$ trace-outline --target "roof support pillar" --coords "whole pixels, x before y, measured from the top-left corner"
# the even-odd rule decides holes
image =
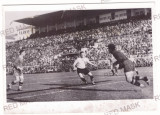
[[[57,24],[55,24],[55,28],[57,32]]]
[[[49,30],[48,24],[47,27],[47,34]]]
[[[33,34],[33,26],[31,26],[31,34]]]
[[[41,27],[39,27],[39,35],[41,32]]]
[[[86,19],[85,17],[83,21],[85,26],[86,26]]]
[[[76,20],[74,18],[74,26],[76,29]]]

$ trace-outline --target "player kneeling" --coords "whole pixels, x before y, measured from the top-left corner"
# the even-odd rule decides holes
[[[24,82],[23,71],[23,65],[22,67],[23,62],[23,58],[25,54],[25,51],[24,50],[20,50],[19,54],[20,54],[18,58],[17,58],[13,67],[14,74],[15,80],[14,80],[9,84],[8,85],[8,90],[10,90],[12,86],[13,85],[14,85],[19,82],[19,86],[18,89],[20,92],[22,90],[23,80]]]
[[[119,68],[124,68],[125,78],[126,76],[126,81],[134,85],[142,87],[145,86],[138,81],[140,80],[144,80],[149,86],[149,79],[146,77],[134,76],[135,67],[133,62],[126,57],[122,52],[116,50],[115,45],[113,44],[109,44],[108,47],[110,53],[114,56],[117,61],[114,63],[115,65],[119,64],[122,66]]]
[[[89,59],[85,57],[85,53],[84,52],[80,52],[80,57],[76,59],[73,65],[73,69],[78,71],[77,72],[77,73],[81,80],[86,84],[87,84],[87,82],[83,75],[83,74],[86,75],[90,76],[91,81],[93,85],[95,84],[93,75],[92,74],[86,67],[86,64],[91,64],[89,65],[97,66],[93,64],[89,61]]]

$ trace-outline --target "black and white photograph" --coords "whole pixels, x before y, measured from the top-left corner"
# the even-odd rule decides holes
[[[84,101],[107,100],[121,100],[144,99],[153,99],[153,64],[152,25],[152,8],[134,8],[112,9],[87,9],[82,4],[81,6],[66,10],[44,11],[5,11],[5,28],[8,28],[5,32],[6,36],[5,35],[6,71],[6,102],[37,102],[72,101]]]

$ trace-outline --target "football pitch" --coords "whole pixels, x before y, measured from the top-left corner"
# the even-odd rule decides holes
[[[12,87],[12,89],[6,92],[7,94],[7,102],[28,102],[61,101],[74,101],[95,100],[103,100],[136,99],[149,99],[153,98],[153,68],[151,67],[142,67],[136,69],[139,71],[139,75],[145,76],[149,77],[151,81],[149,87],[144,81],[140,81],[146,86],[142,88],[138,87],[126,82],[123,72],[123,70],[119,70],[119,72],[118,76],[112,76],[108,75],[108,74],[110,70],[106,69],[93,71],[92,72],[95,78],[95,85],[92,85],[88,76],[85,76],[86,80],[87,80],[88,84],[85,84],[81,81],[76,72],[68,72],[54,73],[32,74],[24,74],[24,81],[23,90],[21,91],[17,91],[18,87],[18,84]],[[12,81],[13,80],[13,76],[11,75],[7,75],[6,78],[6,85]]]

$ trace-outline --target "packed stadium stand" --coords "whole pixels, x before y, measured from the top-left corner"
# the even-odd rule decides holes
[[[85,49],[88,58],[94,63],[98,64],[98,68],[90,67],[91,70],[109,68],[110,66],[109,59],[111,56],[108,51],[107,46],[110,42],[116,44],[117,48],[122,51],[128,56],[133,55],[136,61],[136,66],[141,67],[152,66],[152,23],[151,19],[150,14],[144,15],[132,16],[128,16],[128,10],[126,10],[127,14],[126,13],[127,19],[122,19],[116,20],[116,10],[114,13],[115,14],[113,17],[113,11],[111,14],[112,21],[108,21],[99,23],[92,21],[87,24],[81,24],[76,27],[69,27],[64,29],[54,30],[49,30],[46,32],[41,32],[37,31],[30,36],[30,37],[26,39],[13,42],[6,43],[6,55],[7,73],[10,74],[12,73],[12,66],[15,60],[18,55],[18,51],[24,47],[26,51],[24,73],[39,73],[52,72],[71,71],[73,62],[77,56],[76,54],[81,50]],[[67,16],[69,17],[66,12],[62,12],[61,18]],[[105,12],[100,11],[95,14],[100,15]],[[107,14],[111,12],[110,10],[107,10]],[[70,14],[74,13],[70,11]],[[55,15],[59,15],[58,13]]]

